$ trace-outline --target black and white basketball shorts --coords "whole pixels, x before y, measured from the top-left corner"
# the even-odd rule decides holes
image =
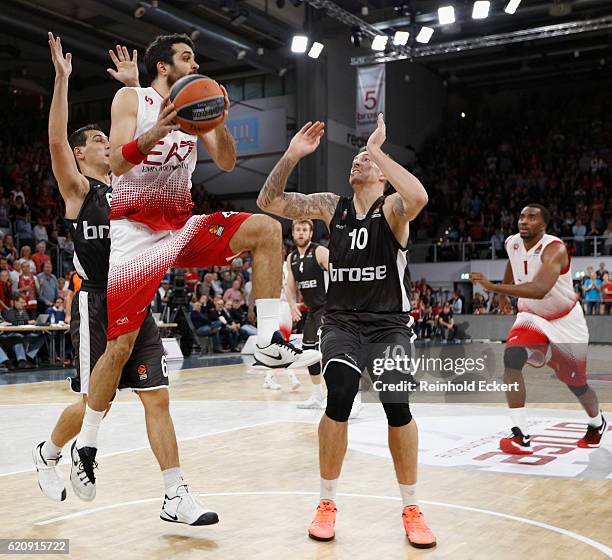
[[[415,336],[411,327],[413,317],[404,313],[375,313],[334,311],[325,313],[321,330],[320,349],[322,353],[323,374],[331,361],[340,362],[350,366],[360,375],[367,370],[371,377],[375,365],[384,360],[406,356],[410,358],[413,354],[413,343]]]
[[[302,345],[306,348],[313,348],[317,346],[319,341],[318,332],[321,325],[324,312],[324,307],[320,307],[320,308],[309,311],[304,324],[302,339]]]
[[[74,392],[87,394],[90,376],[95,365],[106,349],[108,320],[107,307],[107,296],[105,290],[98,291],[82,289],[74,295],[71,312],[70,334],[75,351],[76,376],[71,381],[71,387]],[[168,386],[168,372],[165,353],[158,328],[149,309],[141,328],[131,355],[123,370],[119,384],[119,389],[152,390]]]

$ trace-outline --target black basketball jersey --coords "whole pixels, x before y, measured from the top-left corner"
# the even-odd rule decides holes
[[[327,272],[322,269],[317,260],[316,255],[316,249],[319,245],[311,242],[302,256],[297,248],[290,254],[291,269],[298,288],[302,294],[305,304],[312,310],[322,307],[326,301],[327,279]]]
[[[106,285],[108,276],[110,249],[110,243],[109,232],[110,228],[109,219],[112,187],[87,176],[90,188],[84,200],[76,220],[66,219],[71,231],[74,243],[74,255],[73,262],[76,270],[81,278],[94,284]]]
[[[406,251],[396,239],[385,217],[382,208],[386,197],[382,196],[376,200],[363,219],[357,219],[353,197],[341,197],[330,224],[329,263],[329,282],[326,311],[343,311],[385,313],[400,313],[410,311],[410,284]]]

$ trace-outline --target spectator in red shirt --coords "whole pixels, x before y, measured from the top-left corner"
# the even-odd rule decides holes
[[[27,260],[22,262],[22,269],[17,286],[18,293],[25,298],[25,308],[33,319],[37,308],[39,288],[37,278],[32,274],[29,262]]]
[[[35,265],[36,269],[36,273],[41,273],[42,269],[45,262],[49,262],[51,265],[51,260],[49,256],[45,253],[46,249],[46,244],[44,241],[40,241],[36,246],[36,253],[31,256],[31,261],[33,261]]]
[[[10,279],[8,269],[4,269],[0,271],[0,312],[11,308],[12,302],[12,283]]]
[[[193,293],[195,289],[196,284],[200,281],[200,276],[198,273],[196,268],[190,268],[185,271],[184,276],[186,285],[188,290]]]
[[[607,272],[603,276],[603,288],[602,292],[604,305],[603,313],[607,315],[612,313],[612,280]]]

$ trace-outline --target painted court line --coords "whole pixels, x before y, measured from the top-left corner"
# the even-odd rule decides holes
[[[484,509],[435,501],[420,500],[423,504],[478,513],[534,526],[554,532],[583,543],[600,551],[612,559],[612,548],[590,538],[571,531],[542,522],[522,517]],[[159,497],[118,503],[102,507],[87,509],[35,523],[38,526],[50,525],[57,522],[76,518],[115,509],[157,501],[161,501]],[[282,495],[296,495],[319,496],[318,492],[259,491],[247,492],[199,493],[199,497],[259,496]],[[400,498],[385,496],[349,493],[339,493],[338,496],[370,499],[400,501]]]
[[[271,421],[266,421],[213,432],[177,439],[179,443],[212,436],[224,434],[261,426],[278,423],[280,420],[275,420]],[[145,446],[143,447],[133,448],[100,455],[101,458],[111,457],[124,454],[145,450],[150,450],[151,446]],[[35,472],[35,467],[26,469],[4,473],[0,473],[0,478],[29,472]]]

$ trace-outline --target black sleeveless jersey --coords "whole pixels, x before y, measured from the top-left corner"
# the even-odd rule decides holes
[[[315,251],[319,245],[314,243],[310,243],[306,250],[305,254],[301,256],[297,248],[291,252],[290,257],[291,269],[298,288],[302,294],[305,303],[311,311],[323,306],[326,301],[327,279],[327,272],[322,269],[317,261]]]
[[[112,187],[87,176],[90,188],[84,200],[76,220],[66,219],[73,237],[74,245],[74,255],[73,262],[76,270],[81,278],[95,285],[106,286],[108,275],[110,251],[110,243],[109,232],[110,228],[109,219]]]
[[[404,313],[410,310],[410,284],[406,251],[396,239],[384,215],[382,207],[386,198],[382,195],[374,203],[362,221],[357,218],[352,197],[341,197],[330,224],[329,263],[329,284],[327,298],[326,311],[341,311],[383,313]]]

